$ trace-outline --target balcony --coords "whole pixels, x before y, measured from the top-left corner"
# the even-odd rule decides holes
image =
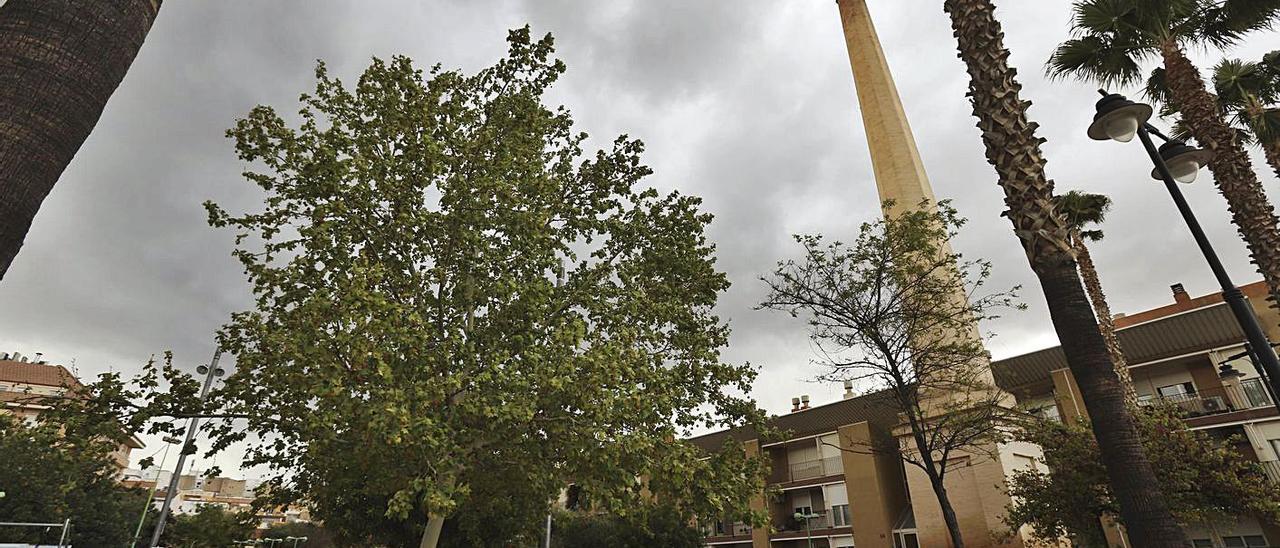
[[[801,519],[797,519],[793,516],[788,516],[790,517],[777,527],[777,533],[800,532],[806,532],[806,527],[805,520]],[[815,531],[831,528],[829,517],[825,511],[816,511],[814,517],[808,519],[808,530]]]
[[[788,464],[785,477],[776,478],[779,483],[789,483],[835,475],[844,474],[841,457],[837,456]]]
[[[1264,461],[1258,463],[1259,465],[1270,479],[1276,484],[1280,484],[1280,461]]]
[[[752,529],[748,524],[741,522],[736,522],[727,524],[722,521],[718,521],[713,523],[706,523],[701,525],[701,529],[703,536],[708,538],[723,537],[749,537],[752,533]]]
[[[1207,388],[1199,391],[1180,394],[1169,394],[1156,396],[1148,395],[1140,397],[1140,401],[1145,404],[1157,401],[1169,402],[1184,410],[1191,417],[1196,417],[1269,407],[1273,405],[1270,396],[1260,379],[1249,379],[1241,382],[1239,386],[1227,386]]]

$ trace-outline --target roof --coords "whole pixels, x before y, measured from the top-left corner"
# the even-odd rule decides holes
[[[1220,302],[1209,306],[1163,317],[1116,330],[1117,335],[1130,366],[1176,356],[1242,343],[1245,338],[1227,304]],[[998,385],[1008,391],[1049,380],[1051,371],[1068,367],[1065,355],[1060,346],[1057,346],[993,362],[993,371]]]
[[[58,387],[76,387],[81,385],[72,373],[60,365],[54,365],[8,360],[0,360],[0,382],[7,382]]]
[[[786,433],[788,439],[832,432],[842,426],[866,421],[887,428],[891,427],[897,422],[897,411],[892,402],[892,394],[887,389],[872,393],[774,417],[769,420],[769,426]],[[701,449],[708,451],[718,451],[730,437],[741,441],[758,438],[754,428],[744,427],[697,436],[688,440]]]

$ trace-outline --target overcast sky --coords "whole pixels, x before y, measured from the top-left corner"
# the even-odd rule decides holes
[[[315,59],[324,59],[333,73],[350,82],[375,56],[408,55],[425,67],[436,62],[474,72],[504,55],[506,30],[530,23],[536,34],[553,33],[567,69],[551,100],[566,105],[598,145],[623,132],[646,141],[651,186],[698,195],[716,217],[709,231],[733,286],[720,300],[720,313],[734,329],[726,360],[751,362],[762,368],[754,395],[768,412],[786,413],[792,395],[811,394],[815,405],[838,399],[841,387],[813,384],[812,352],[802,323],[784,314],[752,310],[765,293],[758,277],[796,250],[789,236],[802,231],[846,238],[879,210],[836,4],[832,0],[312,1],[166,2],[144,47],[96,128],[45,203],[18,258],[0,286],[0,350],[34,354],[76,368],[83,379],[107,370],[136,371],[149,355],[171,349],[185,369],[209,360],[215,328],[252,303],[244,276],[231,255],[231,234],[208,228],[200,203],[210,198],[235,211],[256,206],[262,196],[238,175],[242,170],[222,132],[257,103],[293,113],[298,94],[311,88]],[[1033,118],[1040,123],[1050,173],[1060,188],[1108,193],[1116,203],[1094,254],[1114,312],[1133,312],[1172,302],[1168,286],[1181,281],[1194,296],[1215,290],[1214,281],[1162,187],[1145,174],[1151,169],[1139,144],[1096,143],[1084,136],[1097,96],[1092,85],[1043,78],[1043,65],[1055,45],[1068,36],[1069,0],[998,1],[997,6]],[[995,262],[995,287],[1023,284],[1028,310],[983,326],[997,335],[989,349],[1000,358],[1057,344],[1039,289],[1007,221],[993,170],[986,162],[965,94],[967,79],[939,0],[868,0],[937,195],[952,200],[972,222],[954,244],[959,252]],[[1199,183],[1183,188],[1238,283],[1259,279],[1230,223],[1225,204],[1205,171]],[[1275,34],[1261,34],[1230,54],[1253,59],[1280,45]],[[1255,153],[1255,163],[1274,197],[1277,181]],[[218,458],[223,468],[234,468],[238,454]],[[1208,67],[1219,52],[1195,54]]]

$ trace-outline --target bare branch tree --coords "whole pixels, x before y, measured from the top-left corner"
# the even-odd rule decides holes
[[[998,311],[1022,306],[1015,301],[1017,288],[992,293],[984,288],[992,267],[986,260],[965,260],[946,244],[966,222],[947,202],[924,203],[917,209],[873,223],[863,224],[854,243],[825,242],[821,235],[796,235],[804,258],[779,262],[773,275],[764,279],[771,291],[760,307],[806,316],[821,370],[817,380],[853,381],[873,390],[889,392],[901,422],[895,438],[842,449],[870,453],[889,453],[924,471],[942,508],[954,546],[963,548],[958,524],[943,483],[950,466],[963,459],[986,458],[1005,436],[1007,420],[1014,416],[990,375],[990,359],[977,328],[978,322],[995,318]]]

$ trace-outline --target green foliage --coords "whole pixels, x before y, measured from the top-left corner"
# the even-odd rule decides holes
[[[1065,194],[1054,196],[1054,205],[1056,210],[1063,214],[1070,229],[1074,232],[1078,232],[1081,237],[1093,241],[1099,241],[1105,236],[1100,229],[1086,230],[1086,226],[1099,225],[1105,220],[1105,216],[1111,205],[1111,199],[1105,195],[1088,193],[1072,190]]]
[[[200,506],[195,513],[176,515],[172,523],[167,524],[161,541],[164,545],[197,548],[223,548],[238,540],[249,539],[257,525],[257,520],[252,512],[231,512],[216,504],[206,504]]]
[[[1051,56],[1047,69],[1051,77],[1074,76],[1098,82],[1105,86],[1136,84],[1143,78],[1142,62],[1159,54],[1162,45],[1226,47],[1236,44],[1251,32],[1272,27],[1280,10],[1280,0],[1079,0],[1074,4],[1073,29],[1077,36],[1062,43]]]
[[[1237,59],[1224,59],[1214,67],[1212,80],[1217,106],[1236,131],[1242,142],[1267,144],[1280,141],[1280,50],[1264,55],[1260,61],[1245,61]],[[1161,115],[1173,116],[1179,113],[1172,103],[1165,70],[1161,68],[1154,68],[1148,78],[1145,91],[1146,96],[1161,105]],[[1173,136],[1184,141],[1193,139],[1184,121],[1178,120],[1173,129]]]
[[[1227,523],[1239,515],[1251,515],[1280,524],[1280,494],[1256,465],[1243,459],[1233,446],[1233,440],[1213,437],[1204,432],[1189,430],[1176,407],[1157,406],[1135,415],[1143,445],[1176,518],[1185,525],[1210,526]],[[1110,489],[1095,440],[1087,423],[1081,421],[1064,423],[1041,421],[1027,425],[1020,437],[1043,447],[1047,471],[1027,469],[1015,472],[1008,485],[1014,501],[1004,519],[1011,530],[1030,524],[1042,540],[1049,542],[1058,537],[1068,537],[1081,546],[1103,546],[1098,520],[1101,515],[1119,516],[1118,506]]]
[[[0,490],[6,494],[0,501],[0,515],[7,521],[34,522],[60,522],[69,518],[72,522],[70,541],[77,546],[121,546],[131,541],[147,496],[146,491],[125,488],[117,481],[118,467],[111,453],[118,447],[108,436],[99,436],[102,432],[113,434],[119,423],[100,425],[86,421],[60,422],[53,412],[31,425],[9,413],[0,413],[0,477]],[[34,529],[4,528],[5,540],[12,542],[57,542],[61,530],[44,531]]]
[[[606,515],[560,512],[554,515],[552,534],[552,548],[646,548],[653,547],[676,548],[697,548],[702,546],[702,537],[699,531],[670,509],[651,508],[638,523]]]
[[[316,90],[305,95],[296,128],[267,106],[256,107],[230,131],[240,157],[252,166],[245,176],[267,194],[263,211],[234,214],[208,203],[210,224],[235,230],[238,256],[253,286],[257,309],[235,314],[220,335],[226,349],[237,356],[237,368],[218,398],[228,414],[248,417],[247,426],[216,425],[220,446],[247,441],[246,464],[275,470],[267,485],[275,502],[306,498],[320,519],[337,530],[352,526],[371,539],[410,537],[423,515],[450,516],[475,497],[507,496],[485,485],[500,470],[519,474],[525,504],[543,507],[571,480],[589,489],[601,510],[624,514],[651,493],[669,497],[682,515],[746,512],[749,496],[763,487],[762,463],[746,459],[740,446],[709,456],[678,440],[692,428],[735,426],[761,418],[753,402],[732,394],[748,392],[756,370],[719,360],[729,329],[711,310],[729,282],[716,268],[699,199],[638,186],[651,171],[640,162],[641,142],[623,137],[587,158],[568,111],[544,106],[543,94],[564,70],[549,37],[534,41],[527,28],[510,32],[508,57],[472,76],[435,67],[425,74],[408,59],[376,60],[349,88],[318,65]]]

